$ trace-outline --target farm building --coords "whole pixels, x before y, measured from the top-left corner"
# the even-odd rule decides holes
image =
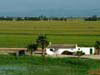
[[[74,53],[78,51],[82,51],[85,55],[93,55],[95,52],[95,48],[93,47],[78,47],[78,45],[76,44],[53,44],[47,47],[49,48],[46,48],[46,53],[49,55],[73,55]]]
[[[27,51],[27,48],[0,48],[0,54],[10,54],[19,56],[20,55],[25,55]]]
[[[30,55],[30,52],[26,49],[28,48],[0,48],[0,54],[9,55],[14,55],[21,56],[26,55]],[[34,54],[42,54],[42,52],[41,48],[38,48],[37,50],[32,53]]]

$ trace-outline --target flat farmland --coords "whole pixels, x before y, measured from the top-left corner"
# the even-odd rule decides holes
[[[52,42],[53,43],[64,43],[68,44],[66,43],[76,44],[76,43],[80,45],[81,46],[94,46],[95,41],[100,41],[100,21],[89,22],[87,21],[81,21],[77,20],[75,21],[0,21],[0,47],[25,47],[29,44],[35,42],[35,41],[39,34],[46,34],[48,38],[48,40]]]

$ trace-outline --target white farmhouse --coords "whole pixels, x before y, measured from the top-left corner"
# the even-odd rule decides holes
[[[62,54],[67,55],[72,55],[76,52],[78,51],[82,51],[85,55],[91,55],[95,53],[95,48],[93,47],[78,47],[77,44],[53,44],[47,47],[49,48],[46,48],[46,51],[47,55],[64,55]]]
[[[86,54],[84,55],[91,55],[95,54],[95,48],[93,47],[78,47],[78,50],[82,51],[82,52]]]

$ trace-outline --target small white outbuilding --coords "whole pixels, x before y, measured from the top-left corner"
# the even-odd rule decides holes
[[[84,55],[93,55],[95,52],[95,48],[93,47],[78,47],[78,50],[82,51],[82,52],[86,54]]]
[[[72,55],[76,52],[78,51],[82,51],[85,55],[93,55],[95,52],[95,48],[93,47],[78,47],[77,44],[53,44],[47,47],[49,48],[46,48],[46,51],[47,55],[63,55],[61,54],[68,55]]]

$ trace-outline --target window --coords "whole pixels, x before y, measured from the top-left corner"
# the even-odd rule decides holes
[[[50,51],[53,51],[53,49],[50,49]]]
[[[77,49],[80,50],[80,48]]]

